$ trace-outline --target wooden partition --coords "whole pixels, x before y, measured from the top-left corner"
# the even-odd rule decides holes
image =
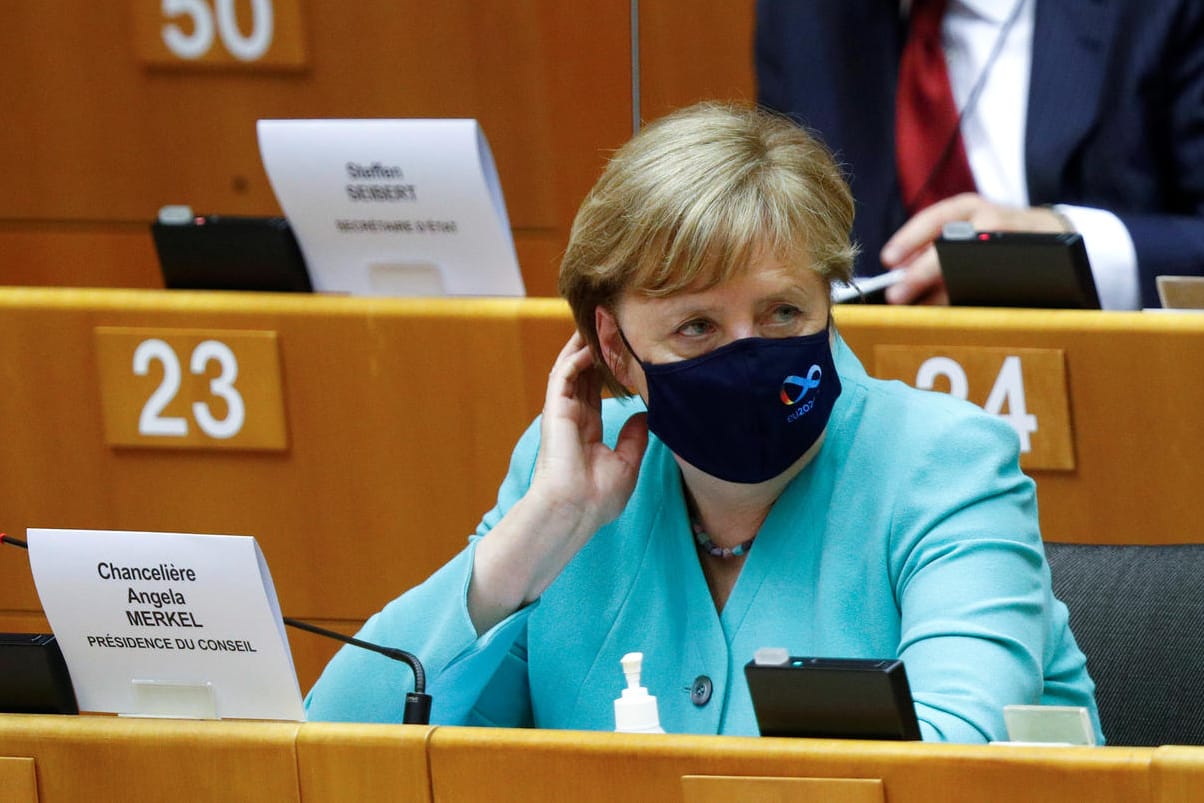
[[[632,31],[629,4],[451,0],[361,0],[352,4],[323,0],[266,0],[277,21],[267,53],[243,60],[232,58],[226,42],[252,39],[259,28],[249,0],[197,0],[170,8],[157,0],[44,0],[33,3],[8,3],[0,31],[0,72],[9,76],[0,139],[0,170],[10,190],[0,197],[0,284],[133,287],[162,286],[147,226],[161,205],[184,203],[203,213],[270,215],[280,211],[261,165],[254,128],[257,118],[476,117],[492,147],[529,295],[554,295],[556,266],[576,207],[597,176],[608,153],[632,134]],[[646,118],[701,98],[752,98],[752,4],[716,0],[673,0],[640,4],[641,74]],[[210,21],[208,46],[191,59],[172,55],[163,43],[169,28],[193,36],[196,14]],[[222,29],[217,6],[233,7],[238,27]]]
[[[0,798],[7,803],[77,803],[81,801],[120,801],[124,803],[161,803],[168,800],[193,801],[302,801],[298,780],[296,744],[300,723],[194,722],[179,720],[132,720],[113,717],[51,717],[0,715]],[[32,760],[37,796],[19,795],[5,782],[4,760]],[[403,750],[395,750],[399,760]]]
[[[558,300],[382,299],[312,296],[16,288],[0,290],[0,529],[20,536],[28,526],[254,534],[266,553],[284,613],[350,631],[399,592],[421,581],[463,546],[484,512],[492,506],[514,442],[541,408],[548,368],[572,328],[567,308]],[[1204,408],[1204,316],[1073,312],[924,309],[847,306],[836,309],[837,327],[873,373],[886,348],[928,347],[1053,351],[1062,355],[1073,440],[1074,469],[1034,470],[1045,538],[1108,543],[1202,541],[1204,532],[1197,492],[1204,486],[1204,424],[1197,411]],[[97,330],[129,328],[139,340],[198,332],[234,343],[246,333],[275,333],[286,444],[275,450],[228,449],[213,441],[193,449],[113,445],[107,440]],[[37,631],[45,627],[24,554],[0,549],[0,630]],[[308,633],[289,634],[303,688],[308,688],[336,646]],[[190,402],[213,403],[204,377],[189,376],[186,347],[179,356],[185,381],[160,414],[191,421]],[[141,381],[127,415],[136,417],[162,379],[158,362],[140,380],[126,363],[121,382]],[[256,379],[249,363],[234,387]]]
[[[0,797],[7,803],[60,803],[87,800],[133,803],[168,800],[332,803],[386,800],[406,803],[559,800],[607,803],[624,800],[694,803],[756,800],[900,803],[939,801],[1025,801],[1029,803],[1187,803],[1198,800],[1204,777],[1204,748],[1028,747],[670,735],[314,723],[204,722],[81,717],[0,716]]]
[[[284,614],[350,630],[403,589],[421,581],[464,545],[485,510],[492,506],[512,446],[542,404],[541,382],[571,325],[561,303],[549,301],[397,300],[28,288],[0,291],[0,374],[6,387],[0,398],[0,529],[18,535],[31,526],[245,534],[257,536],[271,569]],[[152,334],[181,329],[276,333],[288,448],[274,451],[120,447],[106,443],[95,338],[98,326],[134,327]],[[44,629],[25,556],[7,547],[0,555],[0,630]],[[322,638],[292,631],[290,638],[303,688],[308,688],[336,647]],[[187,384],[161,412],[191,420]],[[156,364],[151,391],[164,370]]]
[[[618,797],[636,800],[671,801],[821,800],[890,803],[927,803],[941,800],[956,801],[1049,803],[1090,800],[1094,803],[1133,803],[1150,799],[1150,768],[1153,751],[1147,748],[1046,748],[730,737],[592,733],[460,728],[439,728],[432,734],[429,753],[435,799],[509,801],[572,800],[576,803],[610,803]]]
[[[316,723],[300,726],[296,744],[297,767],[302,799],[305,803],[328,801],[390,801],[394,803],[421,803],[432,800],[427,756],[429,740],[436,728],[416,725],[390,726],[331,723]]]
[[[1204,315],[1165,313],[926,308],[886,309],[856,306],[837,309],[836,319],[847,340],[873,374],[883,359],[883,347],[969,347],[970,351],[995,349],[1018,354],[1027,349],[1058,352],[1064,368],[1074,469],[1027,469],[1037,483],[1042,532],[1046,540],[1109,543],[1198,543],[1204,541],[1204,511],[1197,491],[1204,486],[1204,416]],[[987,386],[971,388],[970,398],[981,403],[987,395]]]

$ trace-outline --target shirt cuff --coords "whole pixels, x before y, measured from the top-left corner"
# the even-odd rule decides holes
[[[1123,223],[1115,214],[1103,209],[1057,204],[1052,209],[1068,218],[1076,231],[1082,235],[1102,308],[1106,310],[1133,310],[1139,308],[1141,298],[1136,253],[1130,234]]]

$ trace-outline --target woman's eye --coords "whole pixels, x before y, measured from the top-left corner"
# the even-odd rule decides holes
[[[781,323],[789,323],[798,320],[802,315],[802,311],[798,307],[791,305],[780,305],[772,310],[771,316],[774,322]]]
[[[677,330],[679,334],[689,337],[698,337],[708,334],[711,330],[709,322],[700,319],[690,321],[680,326]]]

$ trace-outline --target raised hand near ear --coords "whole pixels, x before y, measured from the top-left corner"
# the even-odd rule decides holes
[[[530,489],[477,546],[469,592],[469,612],[479,634],[541,594],[597,530],[620,514],[634,489],[648,437],[645,413],[636,414],[626,422],[613,449],[602,442],[601,383],[590,349],[576,332],[562,349],[550,371],[541,422],[541,444]]]
[[[610,521],[621,512],[634,487],[647,439],[646,415],[638,414],[626,423],[613,450],[602,441],[601,400],[601,379],[594,365],[592,353],[579,333],[574,335],[560,353],[550,373],[541,424],[541,446],[531,490],[540,493],[548,504],[580,507],[584,516],[593,521],[595,528]]]

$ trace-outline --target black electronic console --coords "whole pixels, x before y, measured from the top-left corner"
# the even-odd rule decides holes
[[[951,305],[1084,309],[1100,309],[1100,303],[1083,239],[1078,233],[1051,233],[976,231],[969,223],[957,222],[946,225],[940,238],[935,241],[935,247]]]
[[[764,736],[898,740],[920,740],[920,732],[903,663],[896,659],[854,659],[787,656],[784,650],[759,650],[756,659],[745,665],[745,673],[760,733]]]
[[[186,206],[164,208],[150,227],[165,286],[170,289],[267,291],[280,292],[312,292],[312,284],[299,245],[287,220],[282,217],[231,216],[227,215],[196,215]]]
[[[78,714],[77,702],[65,662],[55,637],[50,634],[0,633],[0,711],[7,713],[46,714]]]

